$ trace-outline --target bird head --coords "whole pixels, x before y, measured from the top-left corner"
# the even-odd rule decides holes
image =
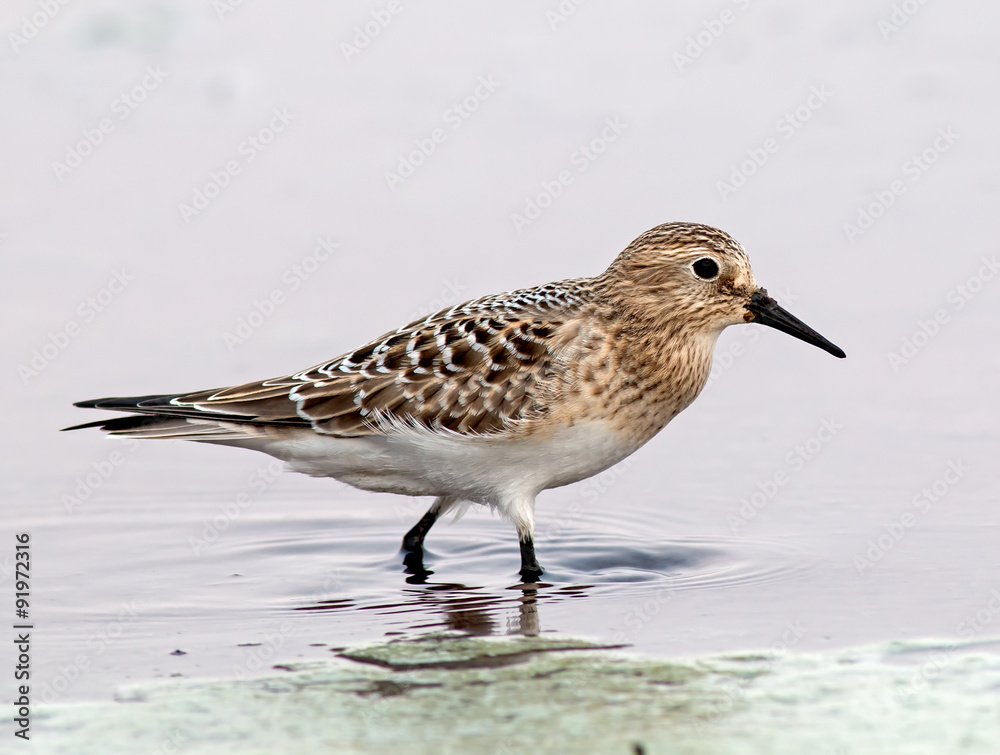
[[[669,223],[652,228],[632,242],[611,265],[603,277],[639,311],[678,328],[691,329],[716,335],[730,325],[753,322],[774,328],[820,348],[840,358],[847,356],[843,351],[783,308],[756,283],[748,256],[742,246],[724,231],[705,225],[689,223]]]

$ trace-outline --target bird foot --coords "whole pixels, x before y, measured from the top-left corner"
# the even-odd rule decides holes
[[[520,540],[521,568],[519,573],[524,583],[536,583],[540,581],[543,571],[539,565],[536,558],[532,539],[529,538]]]

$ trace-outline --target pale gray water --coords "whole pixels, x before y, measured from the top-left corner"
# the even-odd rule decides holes
[[[893,15],[893,4],[852,2],[820,7],[783,2],[582,4],[553,30],[545,13],[558,3],[409,4],[349,63],[339,49],[382,5],[242,3],[220,20],[210,2],[106,2],[66,5],[35,37],[2,53],[0,261],[4,268],[4,516],[0,537],[5,605],[12,605],[13,532],[32,532],[35,683],[60,700],[107,698],[121,682],[170,675],[227,676],[298,658],[327,657],[330,647],[448,625],[479,632],[539,631],[620,642],[661,657],[782,646],[807,651],[917,638],[992,638],[1000,634],[997,453],[998,293],[997,259],[999,8],[987,2],[926,3],[884,40],[878,24]],[[334,355],[429,309],[476,295],[600,271],[635,235],[661,221],[711,222],[733,233],[750,251],[759,281],[850,355],[844,362],[775,332],[746,327],[724,334],[713,384],[663,434],[604,479],[545,493],[539,503],[539,557],[552,586],[527,595],[516,589],[517,546],[510,526],[477,511],[430,535],[427,585],[406,583],[397,543],[427,502],[361,493],[334,482],[271,474],[266,456],[189,444],[115,445],[91,431],[59,435],[59,427],[100,417],[69,406],[76,399],[212,387],[290,372]],[[444,136],[429,158],[393,191],[384,174],[438,128]],[[239,169],[208,207],[186,223],[179,208],[232,160]],[[672,57],[725,9],[733,21],[682,71]],[[518,230],[511,218],[566,170],[572,179],[537,219]],[[106,117],[114,127],[72,173],[52,166]],[[870,228],[850,239],[843,225],[895,186],[897,195]],[[768,160],[726,198],[716,185],[762,149]],[[276,290],[278,303],[246,339],[237,326]],[[5,4],[0,28],[16,32],[35,3]],[[260,151],[240,143],[273,121],[283,129]],[[603,132],[608,139],[592,162],[576,150]],[[138,85],[144,100],[130,111],[118,97]],[[777,474],[786,484],[744,508]],[[0,670],[14,666],[10,643],[0,643]],[[480,96],[467,120],[449,107]],[[244,492],[252,502],[212,524]],[[66,345],[32,366],[51,339]],[[113,473],[88,487],[95,465]],[[927,149],[926,172],[910,160]],[[80,479],[90,496],[74,505]],[[331,256],[316,238],[340,244]]]

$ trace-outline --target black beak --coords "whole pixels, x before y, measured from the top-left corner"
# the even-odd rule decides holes
[[[818,347],[839,358],[846,358],[845,352],[812,329],[784,309],[772,298],[768,296],[766,290],[761,288],[754,292],[747,307],[746,321],[757,323],[771,327]]]

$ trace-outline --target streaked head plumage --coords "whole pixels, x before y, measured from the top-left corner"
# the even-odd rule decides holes
[[[732,236],[721,230],[704,224],[673,222],[660,225],[640,235],[617,257],[603,277],[652,316],[675,319],[695,328],[716,331],[745,320],[746,306],[757,287],[746,251]]]
[[[726,232],[703,224],[675,222],[657,226],[638,237],[619,255],[599,279],[627,316],[656,326],[666,331],[716,335],[729,325],[754,322],[778,329],[841,358],[845,356],[843,351],[782,308],[756,283],[748,256],[742,246]]]

